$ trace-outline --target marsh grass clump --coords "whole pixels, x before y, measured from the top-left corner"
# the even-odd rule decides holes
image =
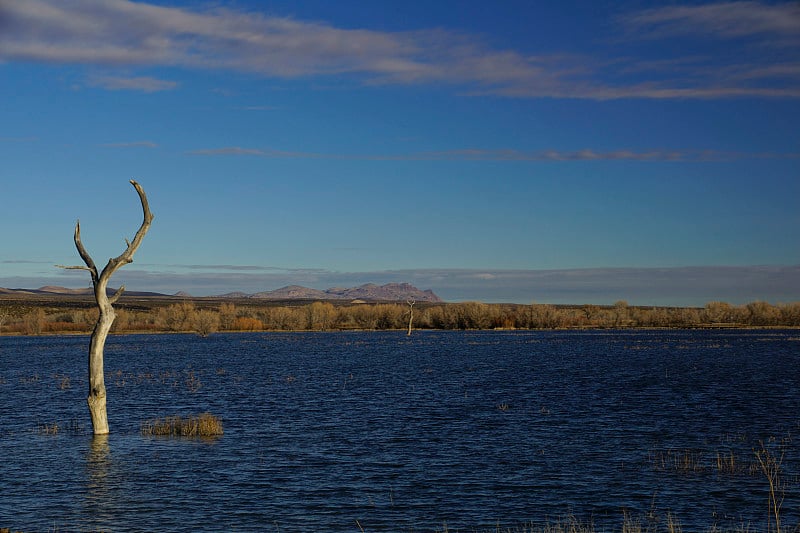
[[[568,515],[554,520],[547,520],[544,524],[527,523],[516,526],[508,527],[498,525],[490,529],[469,529],[473,533],[595,533],[596,530],[594,524],[590,521],[583,521],[572,515]],[[464,530],[449,529],[446,522],[441,527],[434,530],[438,533],[456,533]]]
[[[554,522],[549,522],[543,526],[536,528],[531,528],[531,532],[552,533],[595,533],[595,528],[593,523],[579,520],[573,516],[569,516]]]
[[[60,426],[55,422],[51,424],[45,423],[38,426],[37,430],[39,434],[48,435],[55,435],[59,434]]]
[[[173,416],[145,421],[141,426],[141,434],[149,436],[171,436],[194,437],[211,437],[223,435],[223,429],[221,420],[217,417],[209,413],[203,413],[199,415],[192,415],[185,417]]]
[[[80,421],[73,419],[65,423],[54,422],[50,423],[38,423],[35,429],[35,432],[41,435],[46,435],[55,436],[63,433],[77,435],[84,433],[84,428]]]
[[[20,383],[25,384],[32,384],[37,383],[40,381],[40,377],[38,373],[30,376],[23,376],[19,378]]]
[[[70,389],[71,385],[71,381],[68,375],[64,374],[55,373],[52,377],[57,384],[58,388],[62,390]]]
[[[202,386],[202,384],[199,377],[194,374],[196,373],[192,370],[188,371],[185,383],[190,392],[194,393],[198,391]]]
[[[648,454],[648,462],[655,471],[668,472],[683,474],[698,474],[715,472],[719,475],[757,477],[768,473],[761,459],[766,457],[762,444],[761,454],[755,454],[756,460],[748,461],[733,449],[710,451],[704,451],[693,449],[651,449]]]

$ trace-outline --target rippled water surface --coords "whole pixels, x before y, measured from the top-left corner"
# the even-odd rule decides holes
[[[686,531],[746,524],[765,529],[768,492],[766,478],[746,472],[760,439],[776,453],[783,443],[784,523],[797,524],[800,490],[797,480],[800,442],[800,334],[794,331],[478,332],[417,332],[410,338],[399,332],[218,334],[206,339],[190,335],[130,335],[109,337],[105,358],[110,436],[93,439],[86,405],[88,337],[0,337],[0,526],[29,531],[361,531],[459,531],[469,531],[542,522],[570,514],[593,522],[598,530],[619,530],[624,510],[636,517],[677,515]],[[142,437],[139,424],[157,416],[208,412],[223,418],[225,436],[212,440]],[[718,471],[716,453],[736,456],[737,472]]]

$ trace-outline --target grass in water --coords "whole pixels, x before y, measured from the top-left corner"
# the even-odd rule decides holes
[[[141,424],[141,431],[143,435],[154,436],[172,436],[205,437],[218,436],[223,434],[223,429],[221,420],[217,417],[209,413],[203,413],[199,415],[191,415],[186,417],[174,416],[170,416],[163,418],[149,420]]]

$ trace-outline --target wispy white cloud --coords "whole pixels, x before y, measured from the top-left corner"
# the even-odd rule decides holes
[[[662,49],[667,54],[672,54],[673,45],[706,52],[687,56],[656,58],[630,58],[619,66],[623,72],[648,71],[648,82],[617,88],[624,91],[631,90],[652,98],[710,98],[752,96],[775,97],[797,97],[800,82],[800,2],[769,3],[752,1],[735,1],[688,5],[669,5],[628,13],[618,18],[627,42],[668,41],[671,45]]]
[[[190,271],[192,272],[203,271],[216,273],[225,272],[256,272],[273,274],[277,273],[284,274],[299,274],[303,275],[311,273],[315,274],[329,271],[322,269],[296,268],[289,268],[264,265],[219,264],[184,264],[176,263],[174,264],[140,264],[140,265],[161,271],[178,272]]]
[[[800,5],[796,2],[788,2],[773,4],[751,1],[734,1],[697,5],[670,5],[644,10],[626,15],[621,18],[629,28],[637,31],[648,38],[662,38],[672,36],[689,34],[707,37],[720,37],[728,39],[746,36],[760,36],[766,39],[766,44],[782,45],[800,40]]]
[[[102,88],[109,90],[125,90],[140,91],[148,93],[171,90],[177,87],[178,83],[173,81],[163,80],[150,77],[134,77],[112,76],[93,76],[89,78],[89,85]]]
[[[712,56],[699,62],[689,77],[685,68],[666,67],[633,77],[621,76],[656,58],[627,57],[628,46],[620,57],[600,57],[592,52],[584,55],[542,54],[527,50],[496,49],[478,37],[439,29],[408,32],[393,32],[338,28],[325,23],[270,16],[233,8],[181,8],[126,1],[84,0],[31,0],[0,3],[0,60],[80,64],[112,68],[173,67],[209,70],[230,70],[280,78],[337,75],[347,75],[366,84],[456,84],[465,94],[488,94],[523,98],[538,97],[598,99],[638,98],[661,99],[702,99],[744,96],[799,98],[798,61],[764,54],[756,58],[736,59],[736,49],[724,63]],[[798,46],[800,15],[796,3],[725,2],[711,5],[670,6],[631,13],[618,19],[630,40],[703,35],[707,38],[726,39],[745,37],[764,45]],[[93,85],[112,90],[160,91],[176,88],[175,82],[148,77],[103,76],[89,80]]]

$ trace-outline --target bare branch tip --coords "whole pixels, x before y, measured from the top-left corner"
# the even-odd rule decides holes
[[[109,298],[109,303],[112,304],[116,303],[125,291],[125,286],[121,285],[114,294],[110,297]]]

